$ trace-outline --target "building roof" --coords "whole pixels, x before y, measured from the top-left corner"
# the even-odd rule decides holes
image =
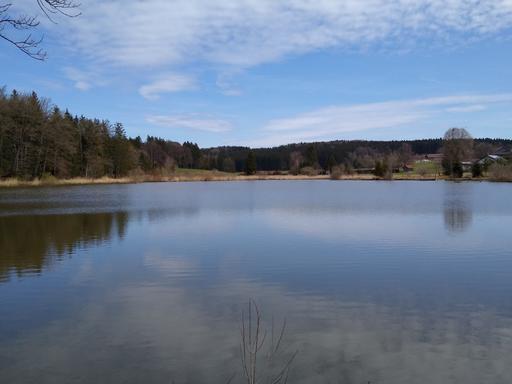
[[[443,155],[441,154],[435,153],[437,154],[426,154],[418,155],[414,158],[418,161],[428,162],[430,161],[437,162],[441,162],[443,157]]]
[[[493,154],[489,154],[491,155],[488,155],[479,160],[478,163],[483,164],[491,162],[497,162],[505,159],[501,156]]]
[[[512,149],[509,147],[505,146],[501,146],[498,150],[494,151],[493,155],[502,156],[511,156],[512,154]]]

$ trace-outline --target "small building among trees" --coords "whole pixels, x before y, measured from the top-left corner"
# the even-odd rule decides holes
[[[501,157],[506,160],[512,160],[512,148],[506,146],[502,146],[492,153],[494,154],[492,155]]]
[[[479,164],[483,166],[488,166],[494,163],[500,162],[504,162],[507,160],[503,157],[498,155],[492,154],[490,154],[479,160],[478,161]]]

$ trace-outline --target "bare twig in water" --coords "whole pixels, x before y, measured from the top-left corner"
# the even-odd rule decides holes
[[[270,344],[267,348],[266,354],[262,352],[267,338],[267,331],[262,329],[262,317],[258,305],[251,299],[248,304],[248,316],[244,310],[241,316],[241,325],[240,329],[241,337],[240,351],[243,374],[247,384],[265,383],[272,384],[283,384],[287,383],[290,368],[298,352],[296,351],[288,356],[280,354],[281,349],[286,327],[286,320],[284,320],[276,339],[274,324],[274,319],[272,319],[270,338]]]

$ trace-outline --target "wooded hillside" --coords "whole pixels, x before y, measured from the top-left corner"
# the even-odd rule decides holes
[[[35,93],[23,94],[13,91],[8,95],[4,89],[0,89],[0,177],[37,178],[50,175],[60,178],[80,177],[125,176],[131,173],[161,173],[172,172],[175,167],[188,168],[216,169],[228,172],[240,172],[245,170],[249,151],[255,156],[257,171],[293,170],[308,167],[326,170],[340,164],[353,168],[373,167],[378,160],[392,156],[405,161],[415,154],[438,153],[442,146],[442,139],[430,139],[399,141],[338,141],[292,144],[271,148],[226,147],[202,148],[191,142],[180,143],[151,136],[130,138],[126,134],[122,124],[71,114],[68,110],[63,111]],[[512,144],[512,140],[476,139],[475,151],[483,154],[500,145]]]

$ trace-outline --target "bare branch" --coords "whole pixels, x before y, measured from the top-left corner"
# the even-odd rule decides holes
[[[43,37],[39,38],[33,38],[31,33],[22,38],[16,37],[16,31],[28,30],[37,28],[40,24],[37,16],[18,15],[14,16],[10,14],[12,3],[0,4],[0,38],[11,44],[30,57],[41,61],[45,60],[47,56],[46,52],[39,47],[43,40]],[[51,15],[60,14],[69,17],[78,17],[81,13],[77,10],[81,5],[73,0],[35,0],[43,13],[51,22],[55,23]]]
[[[274,337],[274,320],[272,319],[271,339],[268,345],[268,351],[266,355],[266,359],[258,359],[258,353],[263,349],[266,344],[267,336],[267,331],[262,329],[262,318],[260,310],[258,306],[254,301],[250,300],[248,304],[248,316],[246,316],[246,312],[242,310],[240,332],[241,332],[240,353],[243,372],[247,384],[265,383],[272,384],[286,384],[290,368],[298,352],[297,350],[286,359],[285,355],[277,356],[282,344],[286,327],[286,322],[284,320],[277,341]],[[279,363],[280,359],[285,359],[284,365]]]
[[[0,32],[0,38],[5,40],[12,44],[16,47],[21,51],[26,54],[30,57],[37,60],[44,61],[47,55],[46,52],[41,49],[37,49],[42,40],[42,37],[38,40],[33,39],[31,35],[28,35],[25,39],[17,41],[18,40],[13,40],[8,37],[4,35]]]
[[[227,381],[226,384],[231,384],[236,376],[236,373],[233,373]]]
[[[68,11],[75,10],[79,8],[81,4],[76,3],[72,0],[36,0],[39,7],[45,15],[50,21],[55,22],[50,15],[59,13],[67,17],[77,17],[81,15],[81,12],[77,12],[73,13]]]

